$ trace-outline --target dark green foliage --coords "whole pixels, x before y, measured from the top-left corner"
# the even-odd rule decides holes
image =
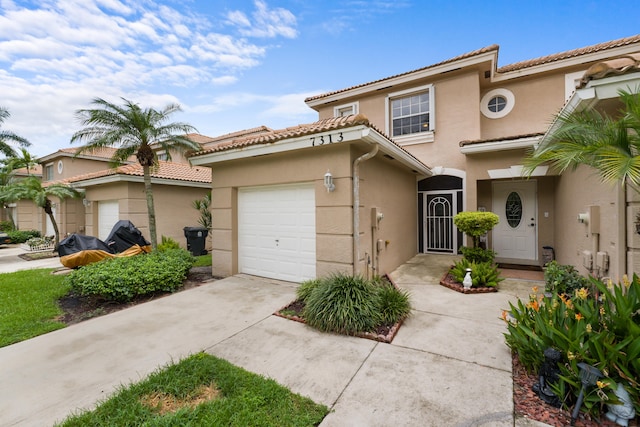
[[[382,323],[388,325],[392,325],[404,318],[408,317],[411,311],[410,296],[408,292],[398,289],[391,285],[387,284],[379,287],[377,293],[379,311],[382,319]]]
[[[160,291],[173,292],[181,286],[195,259],[186,251],[182,249],[171,249],[162,252],[158,251],[129,257],[115,258],[85,266],[68,275],[66,281],[77,294],[84,295],[94,295],[109,300],[120,302],[130,301],[138,296]]]
[[[10,230],[6,232],[8,236],[12,243],[24,243],[28,240],[35,237],[41,237],[41,233],[36,230]]]
[[[522,364],[530,371],[537,372],[544,360],[543,353],[545,349],[551,347],[561,351],[564,360],[559,365],[561,372],[560,380],[553,390],[560,396],[568,395],[564,402],[567,407],[575,402],[581,387],[578,364],[582,362],[598,368],[604,375],[597,386],[590,389],[586,395],[583,410],[597,416],[604,404],[614,402],[613,391],[616,383],[622,384],[630,394],[636,410],[640,410],[640,281],[635,274],[631,283],[625,276],[621,284],[603,283],[592,277],[585,286],[568,295],[555,293],[548,296],[538,295],[535,287],[527,302],[519,301],[515,304],[510,304],[509,311],[503,311],[503,317],[507,322],[508,331],[505,335],[506,343],[518,356]]]
[[[466,247],[464,246],[459,249],[462,254],[468,261],[478,263],[493,263],[495,258],[496,253],[489,249],[485,249],[478,247]]]
[[[554,260],[547,264],[544,274],[545,282],[545,291],[551,293],[572,295],[577,290],[587,285],[587,279],[579,274],[579,272],[571,265],[563,265]]]
[[[360,276],[355,277],[336,274],[326,278],[312,280],[303,283],[298,290],[298,298],[306,303],[302,316],[308,324],[320,330],[348,334],[354,334],[362,332],[373,332],[378,326],[394,324],[410,315],[411,307],[408,293],[397,289],[387,281],[380,278],[367,280]]]
[[[459,212],[454,218],[454,223],[459,230],[473,238],[474,247],[478,247],[480,237],[492,229],[499,221],[499,217],[495,213],[489,212]]]
[[[320,283],[320,279],[311,279],[313,280],[308,280],[301,283],[296,292],[297,299],[301,301],[306,302],[306,301],[310,294]]]
[[[159,252],[160,251],[164,251],[174,249],[180,249],[180,246],[178,242],[171,238],[163,235],[161,238],[161,243],[158,247]]]
[[[5,232],[12,231],[14,228],[14,226],[12,222],[7,220],[5,221],[0,221],[0,232]]]
[[[273,380],[251,373],[206,353],[199,353],[155,372],[142,382],[125,387],[121,387],[117,393],[102,403],[94,410],[76,414],[64,421],[60,426],[222,426],[308,427],[317,426],[329,411],[327,407],[316,404],[308,398],[293,393]],[[144,404],[145,398],[158,393],[188,401],[197,395],[197,391],[204,386],[214,386],[219,392],[218,396],[203,402],[192,408],[187,406],[161,415],[156,408]]]
[[[500,277],[500,272],[494,264],[486,262],[476,263],[463,258],[462,260],[454,264],[454,266],[450,271],[450,272],[457,282],[462,283],[463,280],[466,274],[466,269],[471,267],[472,287],[495,287],[504,279]]]
[[[320,330],[348,334],[371,331],[380,324],[381,320],[375,295],[376,289],[373,284],[362,277],[354,277],[336,274],[321,280],[320,284],[308,295],[303,315],[307,324]]]

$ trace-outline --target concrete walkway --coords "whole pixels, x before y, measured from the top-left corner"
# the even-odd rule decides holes
[[[10,245],[0,245],[0,273],[5,273],[23,270],[42,268],[61,268],[63,267],[58,257],[39,260],[27,261],[22,259],[18,255],[26,253],[19,245],[12,244]]]
[[[363,339],[320,333],[304,325],[274,316],[273,312],[295,298],[296,284],[242,275],[235,276],[79,324],[0,349],[0,425],[46,426],[61,420],[74,410],[91,407],[112,393],[117,386],[141,379],[160,366],[195,352],[204,350],[251,371],[270,377],[294,391],[333,408],[320,426],[513,426],[511,359],[502,335],[506,328],[498,317],[510,300],[528,295],[533,282],[506,280],[497,294],[463,295],[436,284],[452,261],[451,257],[419,255],[392,274],[392,279],[413,295],[414,314],[401,328],[392,345]]]

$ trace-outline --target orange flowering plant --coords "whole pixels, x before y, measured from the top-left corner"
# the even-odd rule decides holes
[[[561,378],[552,388],[569,409],[575,402],[582,386],[579,376],[578,363],[583,362],[599,369],[604,375],[597,387],[590,388],[582,409],[597,416],[607,403],[617,403],[614,393],[617,383],[622,384],[631,396],[636,412],[640,412],[640,280],[635,274],[632,280],[624,277],[620,284],[590,278],[585,286],[574,290],[573,294],[539,294],[536,288],[526,301],[519,300],[501,314],[507,325],[506,342],[522,363],[529,371],[538,372],[544,360],[543,351],[550,346],[560,351],[564,357],[560,366]]]

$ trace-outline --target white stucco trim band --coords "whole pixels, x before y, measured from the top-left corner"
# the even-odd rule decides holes
[[[144,183],[144,176],[136,176],[117,174],[74,182],[68,184],[72,187],[77,188],[82,188],[112,183],[125,182]],[[212,183],[204,182],[184,181],[167,179],[165,178],[152,178],[151,181],[152,185],[168,185],[180,187],[185,187],[204,188],[209,189]]]
[[[460,150],[462,154],[471,154],[491,152],[529,148],[535,147],[540,142],[541,136],[536,136],[534,137],[530,137],[508,140],[471,144],[462,146]]]

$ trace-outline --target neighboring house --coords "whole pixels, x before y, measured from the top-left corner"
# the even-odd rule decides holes
[[[59,182],[68,184],[82,191],[85,195],[79,199],[53,200],[53,210],[61,236],[75,233],[92,235],[105,240],[113,225],[120,219],[130,220],[149,238],[148,221],[142,169],[133,155],[127,163],[115,169],[109,167],[109,161],[116,149],[102,148],[75,156],[76,148],[64,148],[39,159],[41,166],[43,185]],[[152,170],[152,180],[156,211],[158,236],[167,236],[186,246],[183,230],[184,226],[198,226],[199,212],[191,206],[194,200],[203,198],[211,189],[211,171],[207,168],[190,166],[187,160],[179,156],[172,156],[172,162],[160,161],[157,169]],[[39,230],[45,235],[53,235],[53,229],[47,215],[30,201],[23,200],[15,203],[14,212],[18,228]],[[212,138],[197,134],[188,134],[195,141],[208,141]]]
[[[560,263],[587,266],[581,272],[617,277],[633,270],[634,256],[626,240],[640,248],[640,239],[629,231],[629,212],[625,212],[625,195],[615,187],[601,184],[592,171],[582,170],[561,175],[545,167],[537,168],[530,179],[522,178],[522,160],[527,151],[539,144],[556,114],[567,104],[576,103],[582,108],[598,106],[597,99],[586,95],[609,80],[596,78],[575,92],[589,66],[640,51],[640,35],[499,67],[497,44],[416,70],[306,99],[307,105],[319,113],[318,123],[226,140],[191,157],[192,163],[213,168],[213,273],[225,275],[241,272],[297,281],[338,270],[364,274],[385,274],[418,252],[455,254],[466,241],[453,224],[453,216],[464,210],[484,210],[498,213],[501,223],[483,240],[501,263],[543,265],[543,255],[554,254]],[[616,69],[615,76],[623,85],[638,77],[634,69]],[[334,193],[323,190],[324,173],[331,174],[336,186]],[[578,221],[578,214],[591,212],[590,226]],[[370,152],[372,158],[360,158]]]
[[[21,229],[39,229],[44,220],[44,216],[40,217],[38,209],[33,203],[24,200],[4,204],[0,210],[0,220],[7,221],[11,221],[17,228],[20,223],[20,218],[23,218]],[[30,175],[42,177],[42,169],[41,165],[36,165],[28,170],[25,168],[20,168],[13,171],[11,179],[17,181],[25,178]]]

